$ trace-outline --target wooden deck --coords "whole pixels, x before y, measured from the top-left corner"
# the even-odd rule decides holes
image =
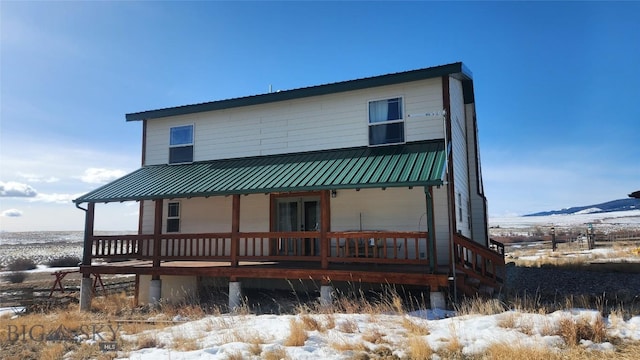
[[[239,262],[237,267],[232,266],[231,262],[217,261],[162,261],[159,267],[154,267],[152,260],[134,260],[110,263],[96,264],[81,267],[82,273],[154,275],[186,275],[229,278],[234,281],[245,278],[260,279],[309,279],[324,282],[338,281],[414,285],[435,288],[448,287],[448,276],[446,268],[442,269],[443,273],[429,273],[427,267],[414,265],[399,265],[379,264],[375,265],[354,263],[334,264],[328,269],[322,269],[319,263],[300,262],[290,261]]]
[[[305,232],[282,232],[132,235],[112,236],[90,236],[89,246],[84,248],[91,261],[82,265],[80,269],[85,276],[92,274],[125,274],[150,275],[156,278],[165,275],[184,275],[228,278],[233,281],[240,279],[310,279],[327,283],[334,281],[343,281],[424,286],[434,289],[448,287],[452,270],[447,266],[438,266],[435,249],[426,232],[392,232],[370,231],[328,232],[309,231]],[[456,272],[467,278],[473,278],[487,286],[498,288],[504,279],[504,255],[456,234],[453,240]]]

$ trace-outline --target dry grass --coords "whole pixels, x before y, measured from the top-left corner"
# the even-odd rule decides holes
[[[302,322],[291,318],[290,323],[290,332],[289,336],[285,339],[284,344],[286,346],[303,346],[307,339],[308,339],[308,335]]]
[[[261,359],[264,360],[290,360],[290,358],[286,350],[287,349],[285,349],[281,347],[277,347],[277,348],[266,351],[261,354]]]
[[[429,331],[426,320],[420,319],[411,319],[405,316],[402,320],[402,326],[406,329],[409,334],[414,335],[429,335]]]
[[[438,354],[442,357],[448,359],[457,359],[462,357],[463,353],[462,354],[463,347],[462,343],[461,343],[457,334],[457,329],[453,323],[452,323],[450,327],[450,335],[447,344],[439,349]]]
[[[500,315],[496,324],[500,327],[510,329],[516,328],[516,326],[520,318],[520,313],[509,311],[511,312],[506,312]]]
[[[328,330],[334,329],[336,327],[335,316],[332,314],[325,314],[324,317],[324,322],[323,327]]]
[[[305,315],[300,316],[300,318],[304,326],[304,329],[308,331],[314,331],[325,332],[326,328],[322,325],[322,323],[318,321],[313,317],[305,314]]]
[[[341,338],[331,342],[330,341],[329,346],[334,349],[341,352],[352,351],[369,351],[366,345],[361,341],[349,341]]]
[[[472,315],[470,314],[489,315],[500,314],[507,310],[507,308],[505,304],[496,299],[480,299],[482,298],[470,298],[472,299],[467,298],[462,301],[459,305],[455,306],[458,315]]]
[[[581,340],[589,340],[598,343],[604,341],[607,335],[606,332],[606,324],[600,315],[595,320],[591,322],[584,318],[575,319],[570,317],[565,317],[559,320],[559,326],[558,335],[562,337],[565,342],[568,346],[575,346],[579,344]]]
[[[337,327],[338,330],[344,333],[354,333],[358,332],[359,328],[357,322],[353,320],[349,319],[345,319],[341,321],[340,321]]]
[[[116,316],[121,316],[127,313],[132,313],[134,306],[134,299],[132,296],[128,296],[124,291],[120,293],[94,298],[91,305],[91,310],[105,315]]]
[[[43,349],[39,354],[39,358],[42,360],[55,360],[62,359],[64,354],[67,352],[67,345],[63,343],[51,343]]]
[[[434,352],[427,340],[422,337],[418,336],[410,336],[407,342],[407,351],[409,352],[411,360],[428,360],[432,358]]]
[[[485,353],[481,356],[471,357],[475,359],[510,360],[599,360],[604,358],[628,360],[640,358],[640,342],[626,342],[619,345],[615,352],[604,352],[589,350],[578,346],[574,346],[563,349],[558,349],[534,346],[525,346],[521,344],[505,343],[495,343],[489,346]]]
[[[362,334],[362,339],[367,342],[374,344],[379,344],[386,343],[384,336],[386,335],[377,328],[375,328],[370,331],[368,331]]]
[[[227,354],[226,360],[243,360],[245,359],[240,351],[234,351]]]
[[[138,337],[137,340],[136,349],[155,348],[160,348],[165,347],[163,346],[165,345],[160,342],[155,334],[150,334],[148,333],[146,334]]]
[[[197,336],[188,336],[183,333],[177,332],[172,332],[172,349],[180,351],[192,351],[201,349],[201,345],[197,342],[201,339],[203,335],[201,334]]]

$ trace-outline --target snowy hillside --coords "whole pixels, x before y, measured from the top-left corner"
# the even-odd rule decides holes
[[[623,229],[640,229],[640,209],[632,210],[608,212],[594,211],[583,209],[570,214],[556,214],[544,215],[489,217],[489,226],[492,228],[525,228],[539,226],[548,226],[552,225],[569,227],[576,226],[585,226],[589,223],[603,230],[608,229],[612,230]]]
[[[526,215],[524,216],[536,216],[559,215],[564,215],[588,213],[599,213],[616,212],[632,210],[640,210],[640,199],[629,198],[625,199],[620,199],[598,204],[583,206],[572,207],[559,210],[544,211]]]

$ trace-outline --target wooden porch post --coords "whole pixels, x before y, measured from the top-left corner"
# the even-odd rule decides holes
[[[435,248],[435,240],[434,217],[434,210],[433,201],[432,186],[427,186],[429,187],[425,187],[426,201],[426,210],[428,238],[427,241],[427,251],[429,259],[429,265],[431,273],[435,272],[437,264],[437,256]]]
[[[240,195],[238,194],[233,195],[232,210],[232,222],[231,245],[231,250],[230,248],[231,256],[231,267],[238,267],[239,243],[240,211]]]
[[[82,265],[87,266],[91,265],[93,244],[94,227],[95,211],[95,203],[89,202],[85,217],[84,242],[83,254]],[[88,272],[86,276],[89,276]]]
[[[160,268],[161,248],[161,242],[162,226],[163,204],[163,199],[155,199],[155,208],[154,231],[154,235],[153,258],[153,268]]]
[[[330,242],[327,234],[330,230],[330,192],[327,190],[323,190],[321,193],[320,203],[321,213],[320,240],[321,269],[327,269],[329,264],[328,259],[330,252]]]

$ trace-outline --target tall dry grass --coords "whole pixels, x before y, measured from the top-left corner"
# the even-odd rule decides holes
[[[308,334],[305,328],[304,323],[295,319],[290,319],[290,332],[287,338],[285,339],[284,344],[286,346],[303,346],[308,338]]]

